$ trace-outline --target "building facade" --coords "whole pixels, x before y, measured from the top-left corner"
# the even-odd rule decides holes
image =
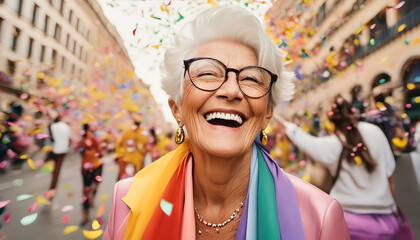
[[[129,58],[122,39],[103,14],[100,6],[96,0],[0,0],[0,70],[3,76],[0,82],[5,94],[18,94],[22,92],[26,92],[34,96],[43,97],[60,104],[66,104],[66,107],[73,106],[75,111],[80,110],[100,112],[98,118],[126,115],[135,112],[142,113],[149,122],[156,124],[165,124],[163,115],[158,109],[149,89],[134,73],[134,67]]]
[[[405,111],[415,121],[420,114],[420,90],[420,14],[420,2],[416,0],[399,1],[395,0],[316,0],[310,1],[277,1],[267,14],[269,24],[268,30],[280,47],[288,52],[287,60],[292,63],[288,66],[294,70],[298,79],[296,96],[288,107],[284,110],[286,115],[298,114],[299,109],[308,109],[313,112],[317,112],[331,102],[336,95],[340,94],[350,101],[356,92],[360,98],[368,99],[371,95],[372,89],[379,85],[381,90],[392,96],[392,103]]]

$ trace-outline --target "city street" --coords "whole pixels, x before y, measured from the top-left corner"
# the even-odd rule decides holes
[[[100,186],[95,200],[94,207],[90,212],[90,222],[83,227],[76,228],[70,226],[80,226],[81,214],[82,179],[80,171],[80,158],[79,154],[73,153],[67,156],[63,164],[59,179],[56,196],[52,199],[51,204],[47,203],[46,199],[42,197],[44,191],[48,189],[51,177],[51,173],[42,173],[40,167],[33,171],[27,164],[23,165],[21,170],[10,170],[0,175],[0,202],[10,200],[1,216],[0,239],[30,239],[34,240],[55,239],[86,239],[83,235],[83,229],[93,231],[91,224],[97,214],[101,214],[102,209],[106,210],[99,219],[99,223],[106,223],[111,200],[113,184],[115,183],[118,170],[117,166],[110,157],[104,157],[103,180]],[[26,226],[22,225],[21,219],[36,212],[38,216],[34,222]],[[17,201],[17,198],[25,198],[28,194],[33,196],[25,200]],[[5,219],[10,212],[10,221],[6,223]],[[104,224],[98,229],[104,229],[106,224]],[[33,206],[37,201],[37,206]],[[33,211],[30,212],[31,205]],[[64,233],[66,227],[66,231],[69,233]]]

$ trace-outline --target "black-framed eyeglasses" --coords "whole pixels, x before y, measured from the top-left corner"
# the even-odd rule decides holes
[[[236,78],[240,91],[249,98],[260,98],[267,94],[271,89],[272,85],[276,82],[278,77],[277,75],[262,67],[256,66],[247,66],[240,69],[229,68],[217,59],[206,57],[201,57],[199,58],[195,58],[184,60],[184,69],[185,67],[184,76],[187,72],[190,80],[195,87],[201,90],[210,92],[218,89],[227,81],[229,72],[233,72],[236,74]]]

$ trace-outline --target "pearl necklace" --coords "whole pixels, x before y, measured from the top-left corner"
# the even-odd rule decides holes
[[[221,228],[225,226],[232,221],[239,217],[239,213],[242,208],[243,208],[244,204],[242,201],[240,207],[233,211],[232,215],[226,220],[222,223],[214,224],[216,223],[211,223],[203,219],[203,218],[198,212],[197,208],[194,208],[195,212],[196,215],[200,223],[201,223],[205,226],[213,228],[215,228],[216,232],[219,233]],[[198,233],[198,234],[202,235],[202,232],[199,228]],[[208,230],[205,231],[208,232]]]

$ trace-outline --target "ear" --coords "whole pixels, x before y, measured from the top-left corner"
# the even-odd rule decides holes
[[[262,129],[268,128],[267,127],[270,121],[273,116],[273,112],[274,110],[272,106],[271,106],[267,108],[264,119],[262,125]]]
[[[169,99],[168,102],[168,104],[171,110],[172,114],[174,117],[176,121],[182,117],[181,110],[180,108],[173,99]]]

